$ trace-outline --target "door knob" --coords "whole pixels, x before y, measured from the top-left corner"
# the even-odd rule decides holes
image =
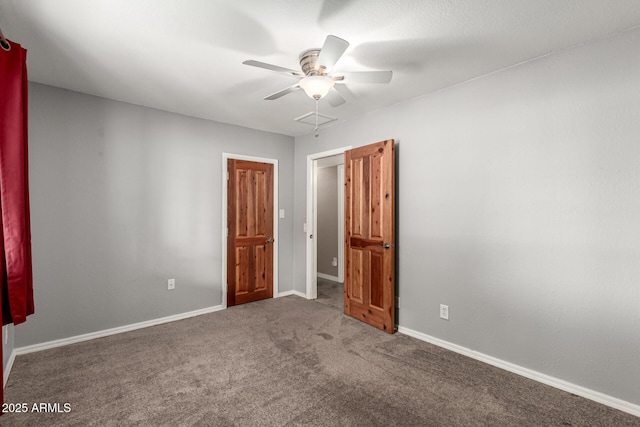
[[[387,243],[386,243],[382,245],[380,245],[378,246],[385,249],[389,249],[391,246]]]
[[[267,239],[266,242],[267,243],[273,243],[274,241],[273,237],[271,237]]]

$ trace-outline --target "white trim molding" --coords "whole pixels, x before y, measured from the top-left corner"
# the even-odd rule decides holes
[[[312,237],[317,235],[317,220],[316,216],[317,194],[317,160],[324,158],[342,154],[353,147],[346,146],[337,149],[311,154],[307,156],[307,184],[306,199],[307,203],[306,216],[306,255],[306,299],[317,299],[317,239]]]
[[[50,349],[104,337],[141,329],[166,323],[172,322],[219,311],[225,308],[221,305],[206,308],[183,313],[128,325],[90,333],[75,336],[22,347],[15,348],[13,353],[16,355],[21,355]]]
[[[344,281],[341,281],[339,277],[331,275],[318,272],[317,275],[317,277],[322,279],[329,280],[336,282],[342,283]]]
[[[587,388],[508,362],[434,337],[399,325],[398,332],[435,345],[488,364],[550,386],[594,401],[619,410],[629,413],[636,416],[640,416],[640,406]]]
[[[280,297],[284,297],[288,296],[293,295],[306,299],[308,299],[306,295],[303,293],[295,290],[291,290],[289,291],[285,291],[278,294],[277,295],[278,299]]]
[[[345,189],[344,182],[344,163],[337,166],[337,178],[338,186],[337,190],[338,198],[338,278],[337,282],[344,283],[344,260],[345,241],[344,237],[345,227],[344,213],[345,215],[344,200],[344,193]]]

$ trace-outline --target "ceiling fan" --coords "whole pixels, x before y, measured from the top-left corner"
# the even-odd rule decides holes
[[[342,96],[333,86],[337,83],[389,83],[392,77],[392,71],[371,71],[333,72],[333,68],[350,44],[346,41],[333,35],[328,35],[321,49],[315,48],[303,51],[299,56],[301,71],[291,69],[254,60],[246,60],[243,64],[267,69],[300,78],[298,83],[283,89],[264,98],[266,100],[274,100],[300,89],[304,90],[307,95],[317,101],[325,96],[330,105],[334,107],[344,104],[345,100]]]

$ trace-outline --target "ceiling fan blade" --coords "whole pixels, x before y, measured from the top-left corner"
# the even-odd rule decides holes
[[[301,88],[300,87],[297,83],[296,85],[291,86],[274,93],[264,98],[264,100],[274,100],[279,98],[287,94],[295,91]]]
[[[318,57],[317,64],[322,67],[324,67],[327,71],[331,70],[346,50],[349,45],[347,41],[332,35],[328,35]]]
[[[345,100],[343,96],[334,88],[332,88],[329,92],[325,97],[325,98],[329,103],[332,107],[336,107],[345,103]]]
[[[392,78],[392,71],[363,71],[359,72],[341,72],[331,76],[338,81],[341,75],[343,77],[342,82],[345,83],[389,83]]]
[[[300,71],[295,70],[282,67],[275,65],[262,62],[253,60],[247,60],[242,63],[246,65],[253,66],[270,70],[287,74],[295,76],[304,77],[304,74]]]

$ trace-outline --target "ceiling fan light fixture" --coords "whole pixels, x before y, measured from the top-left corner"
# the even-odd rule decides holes
[[[327,76],[319,76],[308,76],[304,78],[299,82],[299,86],[303,89],[308,96],[317,100],[327,95],[332,88],[336,84],[334,80]]]

